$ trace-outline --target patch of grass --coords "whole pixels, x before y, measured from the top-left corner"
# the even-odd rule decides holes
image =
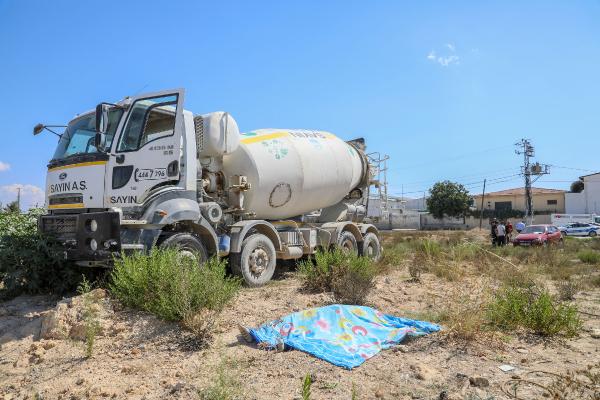
[[[329,252],[316,252],[314,260],[303,260],[298,267],[298,272],[305,288],[314,291],[332,291],[336,302],[344,304],[363,304],[374,283],[374,279],[378,272],[377,268],[369,258],[344,254],[339,248]]]
[[[391,246],[386,246],[381,259],[379,262],[380,265],[385,266],[392,267],[401,265],[404,261],[410,258],[411,250],[410,246],[405,243],[401,242],[395,244]]]
[[[86,349],[85,354],[86,358],[91,358],[93,354],[93,349],[96,337],[100,329],[100,324],[98,318],[98,308],[95,300],[91,292],[92,287],[89,281],[84,276],[76,291],[83,297],[83,318],[85,329],[85,345]]]
[[[210,386],[198,392],[199,398],[201,400],[232,400],[241,399],[241,384],[234,376],[231,372],[231,370],[236,368],[235,363],[230,360],[222,360],[218,366],[216,375]]]
[[[301,394],[302,400],[310,400],[311,395],[311,391],[312,381],[310,373],[307,373],[303,379],[302,384],[301,390]]]
[[[112,272],[109,287],[114,296],[127,306],[145,310],[167,320],[179,321],[183,320],[184,326],[198,334],[201,340],[208,339],[212,326],[217,315],[236,294],[241,284],[238,278],[228,277],[226,273],[226,262],[217,258],[212,258],[199,267],[191,257],[180,257],[176,249],[155,249],[148,255],[138,253],[115,260],[115,266]]]
[[[557,283],[556,287],[558,292],[558,296],[560,300],[565,301],[569,301],[574,300],[574,296],[581,290],[582,286],[579,281],[565,280],[567,281],[562,281]]]
[[[526,328],[540,335],[547,336],[562,335],[568,337],[575,336],[581,328],[581,323],[575,306],[563,303],[556,299],[545,289],[533,284],[527,287],[506,286],[497,291],[492,302],[488,305],[487,314],[487,320],[493,325],[505,329]]]
[[[600,252],[590,249],[585,249],[587,250],[582,250],[577,253],[577,256],[580,261],[587,264],[600,264]]]

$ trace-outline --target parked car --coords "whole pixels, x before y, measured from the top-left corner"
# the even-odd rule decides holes
[[[595,224],[591,223],[573,223],[563,226],[559,227],[559,229],[563,235],[568,236],[588,236],[592,237],[597,236],[600,232],[600,225]]]
[[[524,230],[513,239],[513,246],[524,246],[541,245],[556,244],[562,242],[562,235],[559,229],[552,225],[531,225],[524,228]]]

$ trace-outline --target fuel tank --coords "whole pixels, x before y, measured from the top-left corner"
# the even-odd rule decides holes
[[[242,175],[247,177],[250,188],[244,192],[243,206],[246,212],[254,212],[257,219],[284,219],[289,218],[336,204],[367,179],[368,173],[368,164],[362,151],[328,132],[308,130],[263,129],[239,134],[239,145],[231,152],[223,156],[223,174],[226,181],[230,181],[234,175]]]

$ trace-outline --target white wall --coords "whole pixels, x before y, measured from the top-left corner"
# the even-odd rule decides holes
[[[600,214],[600,173],[592,175],[583,178],[585,188],[583,192],[585,196],[586,208],[585,213],[593,214]]]
[[[582,193],[565,193],[565,214],[583,214],[587,213],[586,210],[586,206],[585,195],[582,191]]]

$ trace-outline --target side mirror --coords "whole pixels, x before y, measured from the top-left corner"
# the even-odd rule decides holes
[[[101,103],[96,106],[96,111],[95,115],[96,121],[96,134],[105,134],[108,129],[108,121],[109,123],[108,113],[111,105],[105,103]]]

